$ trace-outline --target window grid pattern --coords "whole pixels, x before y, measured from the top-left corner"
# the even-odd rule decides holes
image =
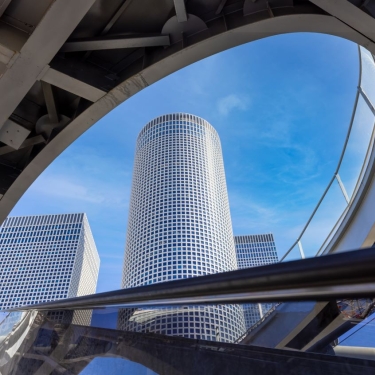
[[[0,228],[0,310],[26,305],[95,293],[100,261],[87,219],[86,214],[65,214],[61,215],[48,215],[17,217],[8,217]]]
[[[239,269],[247,268],[265,265],[279,262],[274,239],[273,234],[260,234],[258,235],[251,235],[235,236],[234,238],[237,260]],[[258,322],[261,317],[261,309],[263,314],[264,314],[274,305],[269,303],[265,303],[261,304],[243,304],[246,327],[248,329]]]
[[[128,321],[125,328],[128,330],[142,332],[155,332],[161,334],[175,336],[179,336],[216,341],[222,341],[227,342],[234,341],[236,335],[241,336],[244,331],[244,325],[233,321],[233,317],[240,317],[243,321],[243,315],[241,312],[241,307],[237,305],[220,305],[215,307],[209,306],[186,306],[173,308],[157,309],[139,309],[127,315]],[[119,314],[125,314],[120,316],[125,317],[126,309]]]
[[[237,269],[232,228],[220,140],[216,131],[207,121],[192,115],[178,113],[158,117],[143,128],[137,140],[123,272],[122,287],[127,288],[178,279],[194,277]],[[232,312],[224,324],[224,319],[218,319],[219,339],[223,341],[234,341],[245,330],[243,316],[240,306],[217,307],[217,314],[223,317],[228,307]],[[166,328],[161,324],[151,323],[149,330],[161,333],[177,330],[181,335],[180,327]],[[189,333],[183,331],[183,336],[195,338],[199,337],[206,338],[206,332],[202,337],[199,326],[193,333],[188,325]],[[193,307],[193,312],[201,311],[201,324],[205,323],[206,315],[210,320],[210,314],[206,308]],[[135,329],[137,325],[131,326],[132,319],[126,323],[120,316],[120,327]],[[178,313],[174,310],[175,318],[179,320],[178,314],[187,315],[186,311]],[[212,339],[213,335],[209,334],[206,339]]]

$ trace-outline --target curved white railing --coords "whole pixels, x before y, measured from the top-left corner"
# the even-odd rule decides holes
[[[284,261],[293,251],[298,246],[300,258],[305,258],[304,246],[309,243],[308,230],[312,229],[311,235],[318,238],[320,233],[313,229],[314,221],[318,216],[324,204],[332,198],[330,194],[336,199],[339,192],[344,204],[342,209],[335,212],[337,216],[333,222],[331,228],[325,228],[327,233],[321,234],[319,241],[314,241],[311,247],[316,250],[308,252],[314,256],[322,255],[342,222],[346,216],[358,192],[366,171],[369,166],[370,156],[375,146],[375,106],[371,103],[375,103],[375,61],[371,53],[362,47],[358,47],[359,59],[359,74],[357,90],[352,113],[345,140],[337,165],[329,182],[318,202],[296,240],[281,258],[280,262]],[[237,339],[236,343],[240,342],[251,332],[264,322],[276,309],[282,303],[277,303],[268,310],[261,319],[246,331],[242,336]],[[357,167],[357,171],[351,174],[351,180],[347,175],[346,169],[353,169]],[[346,177],[341,177],[340,172]],[[333,184],[336,180],[337,185]],[[358,145],[360,149],[358,153]]]
[[[279,261],[284,261],[297,246],[301,258],[305,258],[305,248],[307,245],[310,256],[318,256],[324,253],[327,246],[345,217],[357,194],[369,164],[370,156],[374,146],[375,133],[374,129],[375,115],[375,81],[375,61],[371,53],[362,47],[359,47],[359,75],[357,91],[351,118],[341,154],[331,179],[309,218],[295,241]],[[323,214],[327,208],[332,207],[335,212],[331,216],[332,225],[320,225],[320,231],[314,230],[314,226],[319,222],[319,214]],[[338,192],[340,192],[342,202],[338,202]]]

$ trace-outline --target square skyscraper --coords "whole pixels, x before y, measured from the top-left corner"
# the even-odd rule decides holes
[[[265,265],[278,262],[279,261],[273,236],[273,234],[260,234],[256,235],[248,235],[236,236],[234,237],[238,267],[240,269],[241,269]],[[259,320],[274,304],[261,303],[263,304],[243,304],[246,328],[248,329],[259,321]]]
[[[91,294],[96,291],[100,260],[86,215],[82,213],[71,214],[10,217],[6,219],[0,229],[0,311],[20,306]]]

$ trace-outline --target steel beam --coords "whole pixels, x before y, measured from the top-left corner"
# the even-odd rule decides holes
[[[35,145],[36,144],[45,143],[45,140],[43,136],[42,135],[38,135],[31,138],[26,139],[19,147],[18,149],[20,149]],[[0,147],[0,155],[4,155],[9,153],[12,152],[16,151],[13,147],[9,146],[2,146],[4,147]]]
[[[11,147],[14,151],[15,150],[19,149],[21,145],[28,136],[31,131],[23,127],[12,120],[8,119],[0,130],[0,141]]]
[[[100,34],[100,35],[104,35],[108,33],[108,32],[120,17],[129,5],[132,2],[129,0],[125,0],[121,6],[119,7],[115,13],[111,18]]]
[[[174,0],[174,2],[175,10],[178,22],[186,22],[188,18],[187,19],[187,14],[185,4],[185,0]]]
[[[56,124],[59,122],[59,116],[55,99],[52,85],[46,82],[42,81],[41,80],[42,88],[43,92],[47,108],[47,109],[51,123]]]
[[[309,1],[325,11],[329,14],[335,17],[349,26],[369,39],[373,42],[375,42],[375,19],[357,7],[347,0],[311,0]]]
[[[227,1],[228,0],[221,0],[217,9],[215,12],[216,15],[220,14],[222,11]]]
[[[226,304],[256,302],[276,302],[298,300],[317,300],[324,301],[340,298],[361,298],[375,295],[375,252],[372,248],[366,250],[347,252],[347,253],[274,264],[270,265],[192,278],[173,281],[74,298],[26,306],[8,310],[13,311],[36,309],[41,310],[78,309],[105,306],[142,307],[151,306],[165,306],[187,304]]]
[[[2,96],[0,104],[0,127],[3,125],[33,85],[38,77],[45,67],[52,59],[87,12],[96,0],[57,0],[52,3],[34,31],[19,51],[19,54],[11,67],[4,74],[0,80],[0,92],[8,94]]]
[[[26,42],[29,36],[28,34],[9,25],[3,22],[0,22],[0,62],[4,64],[9,68],[15,58]]]
[[[0,0],[0,17],[2,16],[8,6],[12,0]]]
[[[7,65],[15,54],[15,51],[12,50],[0,44],[0,63],[2,63],[5,65]]]
[[[49,67],[41,77],[39,77],[40,80],[54,86],[61,88],[65,90],[88,100],[92,102],[96,102],[98,100],[106,94],[106,92],[67,75],[54,69]]]
[[[122,4],[116,11],[103,29],[100,34],[102,36],[106,35],[117,21],[124,12],[131,2],[130,0],[125,0]],[[92,51],[87,51],[87,52],[84,57],[83,60],[87,59],[90,55]]]
[[[170,40],[168,35],[160,35],[158,36],[148,36],[105,38],[93,38],[82,40],[76,41],[66,42],[60,51],[64,52],[91,51],[96,50],[122,49],[127,48],[153,47],[156,46],[170,46]]]

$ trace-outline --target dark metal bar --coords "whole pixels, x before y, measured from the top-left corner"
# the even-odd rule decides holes
[[[100,36],[106,35],[117,21],[121,16],[129,5],[130,1],[129,0],[125,0],[116,11],[106,25],[102,31],[101,30]],[[87,51],[83,59],[83,60],[87,59],[90,55],[92,51]]]
[[[59,115],[53,90],[53,87],[49,83],[41,81],[41,84],[46,104],[48,113],[52,124],[58,124],[59,122]]]
[[[217,9],[215,13],[216,15],[220,14],[225,5],[227,1],[228,0],[221,0]]]
[[[121,16],[129,5],[131,1],[125,0],[122,4],[116,11],[109,21],[105,27],[101,32],[100,35],[106,35],[112,27]]]
[[[21,145],[18,149],[18,150],[41,143],[46,142],[46,141],[42,135],[38,135],[31,138],[26,139]],[[9,146],[2,146],[4,147],[0,147],[0,155],[4,155],[11,152],[14,152],[15,150],[13,147]]]
[[[287,262],[211,275],[156,284],[61,300],[16,308],[6,311],[14,311],[35,309],[37,310],[76,309],[106,306],[115,306],[134,307],[191,304],[213,304],[274,301],[311,300],[326,300],[338,298],[355,298],[375,296],[375,249],[371,248],[321,257]]]
[[[174,2],[175,10],[178,22],[186,22],[188,18],[186,10],[185,1],[186,0],[173,0]]]
[[[136,36],[127,35],[129,36],[119,37],[119,36],[108,38],[98,37],[100,38],[92,38],[72,41],[65,43],[61,50],[63,52],[72,52],[94,50],[122,49],[127,48],[153,47],[158,46],[169,46],[170,42],[169,35],[140,35]]]

